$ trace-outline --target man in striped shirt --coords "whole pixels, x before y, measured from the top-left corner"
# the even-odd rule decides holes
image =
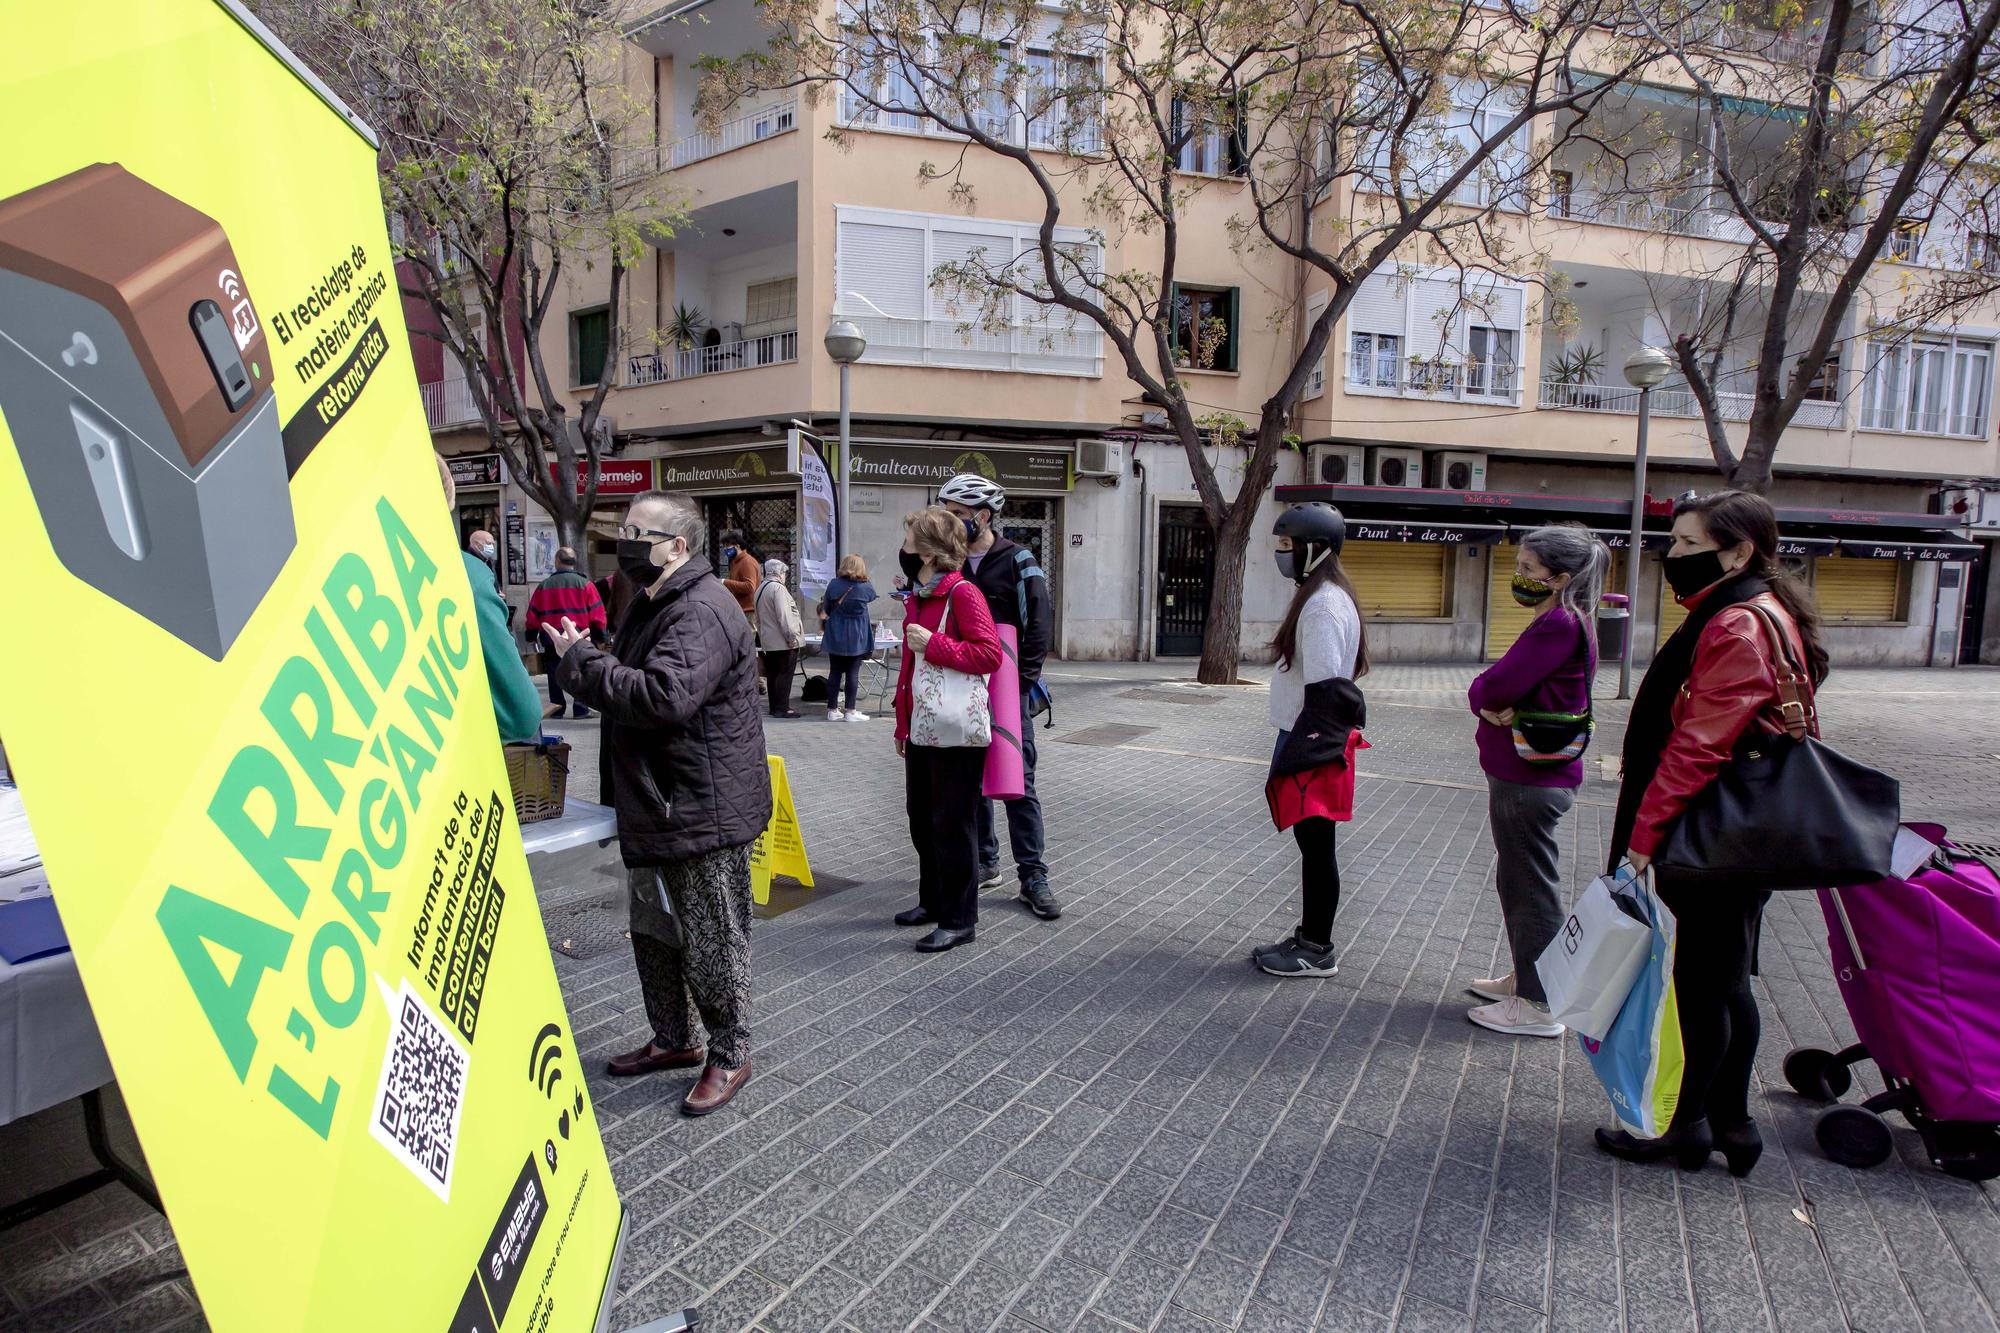
[[[542,644],[550,668],[548,685],[551,703],[545,717],[561,717],[566,701],[552,671],[556,656],[552,635],[567,618],[576,628],[589,630],[598,638],[607,630],[606,612],[595,586],[576,569],[577,555],[573,547],[560,547],[555,554],[556,571],[537,587],[530,599],[525,629]],[[579,700],[573,706],[572,717],[583,718],[591,711]]]

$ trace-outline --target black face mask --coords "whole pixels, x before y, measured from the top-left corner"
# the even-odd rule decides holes
[[[648,540],[619,540],[616,545],[615,553],[619,569],[640,589],[646,589],[657,579],[661,571],[652,561],[653,542]]]
[[[1703,550],[1679,556],[1667,556],[1662,561],[1665,578],[1676,596],[1684,598],[1698,592],[1720,581],[1727,573],[1721,563],[1719,550]]]
[[[923,564],[923,560],[921,556],[913,552],[903,551],[899,553],[899,564],[904,574],[914,583],[920,581]]]

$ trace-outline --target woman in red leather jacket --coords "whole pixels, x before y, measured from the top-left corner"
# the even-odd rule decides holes
[[[1689,803],[1731,762],[1738,740],[1751,728],[1774,733],[1784,730],[1777,692],[1777,647],[1749,602],[1770,608],[1817,685],[1828,671],[1810,590],[1782,570],[1776,559],[1778,533],[1774,511],[1766,500],[1749,492],[1725,491],[1677,503],[1664,576],[1689,616],[1656,655],[1635,699],[1623,749],[1623,781],[1612,836],[1610,867],[1626,861],[1643,871]],[[1722,1151],[1733,1175],[1747,1175],[1761,1153],[1761,1139],[1749,1113],[1747,1097],[1761,1021],[1750,985],[1766,891],[1757,886],[1686,888],[1659,874],[1657,893],[1678,920],[1674,980],[1685,1058],[1680,1097],[1670,1130],[1658,1139],[1638,1139],[1623,1130],[1597,1130],[1599,1147],[1629,1161],[1675,1158],[1684,1169],[1698,1169],[1713,1151]]]

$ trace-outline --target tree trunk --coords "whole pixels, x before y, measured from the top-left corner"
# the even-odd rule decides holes
[[[1229,516],[1215,535],[1215,562],[1202,650],[1196,679],[1205,684],[1232,684],[1237,680],[1241,653],[1242,603],[1249,531],[1260,497],[1242,493],[1230,507]]]

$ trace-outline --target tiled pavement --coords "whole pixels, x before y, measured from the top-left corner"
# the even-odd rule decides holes
[[[730,1112],[697,1122],[675,1113],[685,1077],[592,1085],[633,1225],[618,1314],[623,1325],[697,1302],[711,1330],[1072,1329],[2000,1329],[2000,1190],[1952,1181],[1928,1167],[1913,1133],[1898,1132],[1899,1159],[1866,1174],[1828,1165],[1811,1142],[1811,1108],[1785,1090],[1777,1063],[1792,1044],[1833,1044],[1851,1033],[1826,967],[1824,928],[1810,896],[1781,895],[1767,919],[1759,1112],[1771,1148],[1749,1180],[1612,1164],[1589,1143],[1605,1101],[1571,1042],[1513,1042],[1467,1025],[1463,981],[1504,963],[1479,778],[1467,744],[1462,667],[1386,667],[1368,680],[1371,722],[1357,819],[1342,836],[1341,975],[1325,982],[1276,981],[1249,968],[1244,953],[1293,922],[1295,851],[1268,826],[1258,779],[1270,738],[1256,688],[1134,698],[1165,670],[1061,667],[1057,731],[1045,733],[1041,776],[1063,921],[1043,924],[993,893],[975,947],[925,959],[887,919],[908,900],[911,869],[888,725],[774,724],[770,744],[787,759],[814,867],[853,884],[756,928],[756,1078]],[[1906,809],[1939,818],[1962,836],[1998,840],[2000,677],[1988,672],[1847,672],[1824,698],[1830,736],[1906,775]],[[176,1260],[163,1222],[110,1191],[0,1240],[0,1329],[197,1326],[183,1282],[154,1280]],[[608,933],[557,959],[576,1030],[593,1063],[637,1037],[644,1023],[624,943]],[[0,1131],[0,1199],[55,1169],[75,1129],[46,1115]],[[1598,860],[1615,787],[1594,777],[1564,829],[1574,887]],[[572,857],[538,887],[560,935],[610,879]],[[1111,748],[1049,741],[1107,721],[1154,729]],[[566,722],[585,795],[596,724]],[[1604,701],[1600,750],[1614,751],[1623,706]]]

